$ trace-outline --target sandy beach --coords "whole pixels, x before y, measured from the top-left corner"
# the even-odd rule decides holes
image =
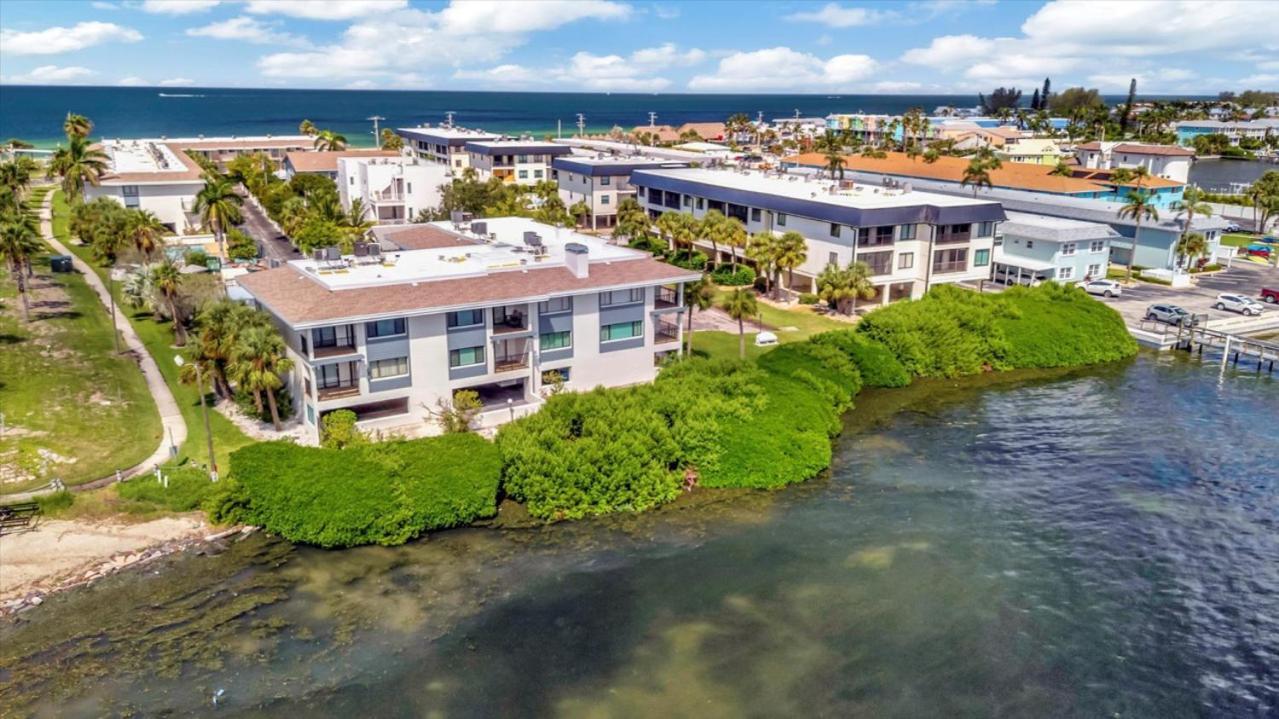
[[[0,613],[20,599],[46,594],[166,553],[173,547],[204,538],[210,528],[196,513],[132,524],[108,521],[83,521],[45,520],[33,531],[0,537]]]

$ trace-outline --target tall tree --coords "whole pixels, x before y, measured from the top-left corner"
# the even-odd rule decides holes
[[[735,273],[737,269],[738,261],[737,251],[745,247],[748,239],[748,233],[743,223],[736,218],[728,218],[721,240],[730,248],[731,271]]]
[[[719,249],[720,241],[726,241],[729,230],[728,218],[718,210],[712,209],[707,211],[700,221],[698,228],[698,236],[712,245],[713,253],[711,264],[711,270],[720,263]]]
[[[787,284],[793,292],[794,286],[793,277],[794,269],[804,263],[807,259],[807,244],[802,235],[794,230],[785,232],[778,240],[776,251],[773,259],[777,272],[787,271]]]
[[[1196,257],[1206,254],[1207,250],[1207,244],[1203,235],[1195,232],[1183,233],[1176,243],[1174,250],[1178,258],[1178,265],[1188,270]]]
[[[739,327],[739,358],[744,360],[746,356],[746,350],[744,330],[744,322],[745,318],[755,315],[758,311],[757,299],[753,291],[747,288],[738,288],[728,293],[721,301],[720,306],[731,318],[737,320]]]
[[[68,135],[68,146],[57,149],[49,163],[47,172],[49,177],[58,176],[62,178],[62,187],[70,204],[75,204],[82,196],[86,184],[97,186],[102,175],[106,172],[108,159],[105,153],[90,144],[86,137],[76,135]]]
[[[1193,220],[1197,216],[1207,217],[1212,215],[1214,209],[1206,200],[1206,192],[1192,184],[1184,189],[1182,199],[1172,204],[1171,208],[1177,213],[1177,217],[1182,220],[1182,228],[1180,240],[1185,241],[1187,237],[1191,233]],[[1200,242],[1204,239],[1200,234]]]
[[[1031,110],[1036,111],[1040,109],[1040,92],[1039,88],[1035,88],[1032,97],[1030,107]]]
[[[168,230],[153,213],[148,210],[131,208],[128,212],[126,223],[127,233],[134,246],[142,256],[144,262],[150,262],[152,253],[163,245],[163,237]]]
[[[1136,251],[1139,244],[1141,228],[1143,221],[1148,219],[1157,221],[1159,217],[1158,212],[1153,202],[1153,195],[1145,190],[1138,188],[1127,195],[1127,203],[1116,212],[1119,218],[1133,220],[1136,224],[1132,246],[1132,251],[1128,261],[1125,276],[1126,281],[1131,281],[1133,267],[1136,257]]]
[[[152,284],[170,310],[175,338],[175,345],[181,347],[186,345],[186,331],[181,311],[181,297],[183,276],[177,264],[167,258],[151,267],[151,280]]]
[[[214,233],[221,256],[225,257],[224,244],[226,231],[241,220],[240,208],[244,199],[234,190],[234,186],[226,177],[219,175],[206,175],[204,187],[197,193],[195,208],[201,219],[202,224]]]
[[[992,115],[1001,108],[1014,108],[1019,105],[1022,94],[1021,90],[1009,87],[1000,87],[995,89],[989,97],[979,92],[979,101],[984,114]]]
[[[772,232],[764,231],[751,236],[746,248],[746,257],[755,263],[756,268],[760,275],[765,278],[766,289],[776,295],[776,288],[774,280],[777,273],[777,265],[776,261],[779,245],[778,238]]]
[[[74,137],[87,138],[93,129],[93,123],[85,116],[68,112],[64,121],[63,128],[65,135],[69,138]]]
[[[313,137],[318,133],[318,130],[314,124],[308,118],[301,121],[298,129],[300,134]]]
[[[382,150],[398,151],[402,151],[404,147],[404,141],[402,137],[396,133],[390,128],[382,128],[380,135],[380,145]]]
[[[283,385],[283,376],[293,368],[293,361],[286,356],[286,347],[278,333],[269,327],[255,326],[244,331],[238,339],[230,370],[239,385],[250,391],[265,395],[274,429],[279,432],[282,427],[275,393]]]
[[[683,297],[685,306],[687,310],[686,351],[691,354],[693,349],[693,316],[695,311],[705,311],[714,305],[715,287],[708,276],[704,275],[701,280],[685,284]]]
[[[963,173],[960,186],[972,186],[976,198],[979,188],[984,187],[989,188],[993,187],[990,172],[1002,167],[1002,162],[990,148],[982,148],[970,161]]]
[[[1051,89],[1050,79],[1046,77],[1043,84],[1042,90],[1040,94],[1040,108],[1038,109],[1044,110],[1048,108],[1051,95]]]
[[[15,218],[0,224],[0,256],[7,262],[11,274],[15,281],[17,291],[21,301],[23,322],[30,322],[28,288],[24,270],[30,265],[30,258],[40,250],[42,246],[31,223],[19,221]]]
[[[871,281],[871,268],[864,262],[856,261],[843,268],[834,263],[829,264],[818,276],[817,281],[819,298],[831,305],[844,314],[855,314],[857,298],[868,299],[875,295],[875,287]]]
[[[1119,119],[1121,139],[1127,136],[1127,131],[1134,107],[1137,84],[1136,78],[1131,78],[1130,85],[1126,101],[1123,107],[1122,113]]]
[[[318,151],[341,151],[346,149],[348,145],[347,137],[328,129],[318,131],[314,138],[314,148]]]

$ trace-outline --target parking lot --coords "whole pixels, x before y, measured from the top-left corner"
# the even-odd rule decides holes
[[[1206,314],[1210,320],[1239,317],[1237,313],[1213,309],[1216,296],[1221,293],[1241,294],[1259,300],[1261,287],[1279,288],[1279,271],[1272,267],[1236,260],[1233,267],[1215,274],[1198,277],[1190,287],[1175,289],[1171,287],[1140,282],[1124,288],[1122,298],[1096,298],[1112,306],[1122,314],[1129,325],[1134,325],[1144,318],[1147,306],[1159,303],[1178,305],[1195,314]],[[1279,306],[1268,307],[1269,312],[1279,313]]]

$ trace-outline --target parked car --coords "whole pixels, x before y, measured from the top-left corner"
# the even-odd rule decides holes
[[[1244,248],[1243,253],[1248,256],[1255,256],[1269,259],[1272,249],[1269,245],[1260,243],[1253,243]]]
[[[1225,229],[1228,232],[1241,232],[1241,226],[1234,222],[1230,222]]]
[[[1155,304],[1148,307],[1145,315],[1146,319],[1161,322],[1172,325],[1193,326],[1199,321],[1190,312],[1179,306],[1164,304]]]
[[[1106,279],[1098,279],[1080,283],[1079,286],[1089,294],[1107,297],[1117,297],[1122,295],[1122,286],[1117,281]]]
[[[1279,303],[1279,289],[1271,288],[1263,288],[1260,293],[1261,299],[1265,302],[1273,304]]]
[[[1219,310],[1228,310],[1251,316],[1259,315],[1263,310],[1262,304],[1249,297],[1242,295],[1230,293],[1222,293],[1217,296],[1214,307]]]

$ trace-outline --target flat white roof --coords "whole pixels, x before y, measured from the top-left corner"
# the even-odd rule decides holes
[[[953,207],[998,204],[992,201],[895,188],[887,188],[875,183],[854,183],[852,188],[830,192],[837,183],[825,177],[818,177],[814,174],[803,175],[790,173],[780,175],[756,170],[704,168],[696,168],[644,170],[645,174],[708,184],[727,188],[861,209],[904,207],[926,204],[941,207]]]
[[[1038,271],[1053,269],[1056,267],[1053,263],[1038,259],[1021,256],[1007,252],[1004,247],[996,247],[993,259],[995,263],[1004,264],[1022,268],[1027,270]]]
[[[477,129],[460,127],[446,127],[442,126],[434,127],[428,125],[419,127],[397,128],[398,132],[411,132],[438,137],[443,139],[458,138],[476,139],[485,138],[498,138],[498,134]]]
[[[493,273],[566,266],[566,244],[575,243],[587,246],[589,262],[625,261],[649,257],[648,253],[610,244],[601,239],[519,217],[475,219],[468,228],[484,223],[486,230],[484,237],[476,234],[473,229],[456,229],[451,221],[429,223],[440,230],[474,241],[474,245],[386,253],[381,261],[371,262],[366,258],[344,257],[343,263],[330,263],[313,259],[293,260],[289,263],[300,272],[331,290],[340,290],[483,276]],[[537,232],[545,248],[544,252],[537,254],[524,242],[524,232]]]
[[[111,170],[115,174],[136,173],[163,173],[167,172],[182,173],[188,172],[188,167],[167,145],[156,141],[136,140],[105,140],[100,145],[109,159]]]

